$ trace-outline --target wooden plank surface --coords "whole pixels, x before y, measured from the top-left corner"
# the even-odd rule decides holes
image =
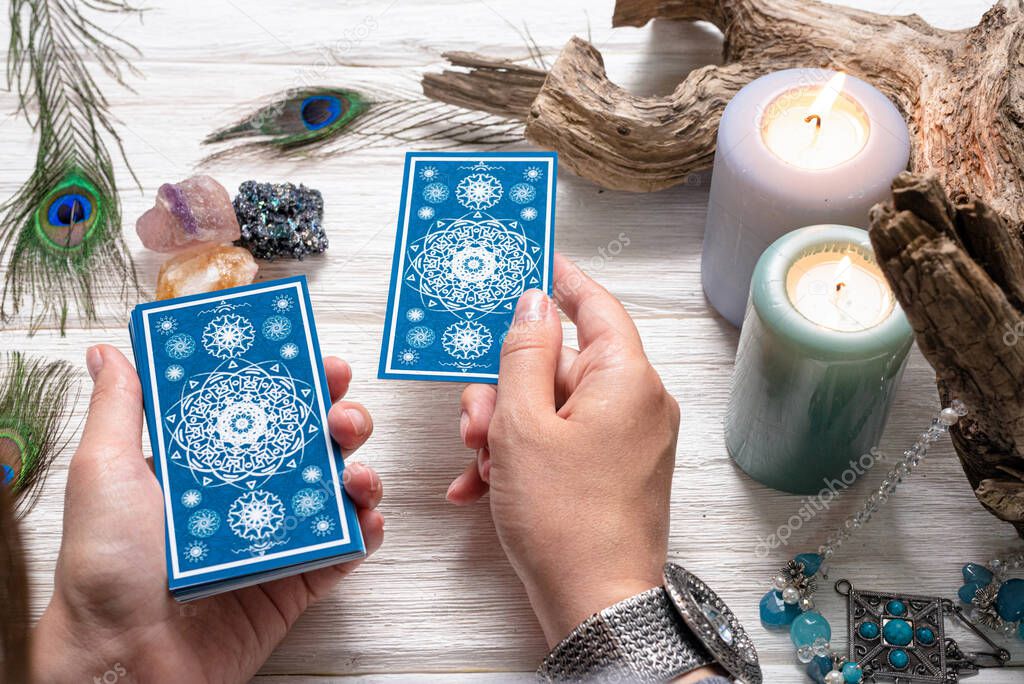
[[[359,457],[377,468],[385,481],[386,543],[380,553],[326,600],[309,611],[263,669],[262,682],[337,681],[389,682],[425,678],[454,682],[523,680],[546,650],[529,606],[495,539],[486,504],[459,510],[443,502],[447,484],[470,456],[458,442],[458,385],[375,381],[405,148],[395,146],[315,161],[225,162],[206,169],[232,190],[245,179],[301,181],[324,192],[331,248],[323,258],[264,266],[261,279],[305,272],[310,278],[324,352],[344,356],[356,369],[351,396],[368,404],[378,431]],[[229,122],[249,101],[297,84],[371,85],[375,90],[415,91],[419,72],[440,67],[440,51],[459,48],[520,57],[527,53],[516,27],[525,26],[551,60],[571,34],[589,35],[604,52],[612,77],[636,94],[667,93],[690,68],[718,60],[720,37],[710,27],[660,23],[640,29],[610,29],[611,1],[469,0],[280,3],[269,0],[154,1],[143,19],[115,18],[116,31],[143,49],[143,79],[131,81],[138,94],[108,89],[142,193],[132,187],[124,166],[118,163],[128,239],[144,284],[151,292],[161,258],[142,249],[132,229],[135,218],[151,204],[157,186],[192,174],[203,153],[198,142],[211,128]],[[684,408],[673,499],[672,556],[706,578],[739,613],[755,638],[771,682],[801,682],[787,637],[766,634],[757,623],[757,602],[784,553],[757,559],[756,544],[801,508],[801,498],[766,490],[735,469],[724,450],[722,425],[738,333],[708,308],[700,288],[699,266],[709,175],[696,176],[691,184],[649,196],[606,192],[563,172],[558,195],[557,248],[580,262],[624,301],[637,320],[649,355]],[[1020,542],[977,505],[947,440],[941,443],[911,482],[839,558],[834,571],[861,586],[954,595],[962,562],[986,560]],[[35,613],[40,613],[49,594],[59,542],[67,453],[58,461],[39,505],[26,521]],[[1,345],[70,360],[80,369],[82,383],[73,420],[84,418],[89,386],[82,359],[86,346],[104,341],[129,350],[125,321],[110,317],[95,329],[70,329],[65,338],[46,330],[30,340],[17,325],[0,332]],[[914,350],[883,443],[884,452],[897,455],[927,423],[937,404],[931,369]],[[0,196],[9,197],[29,174],[36,144],[24,120],[13,116],[16,99],[4,91],[0,106]],[[975,24],[988,4],[982,0],[858,0],[859,7],[891,13],[916,13],[945,28]],[[879,468],[793,536],[790,551],[806,550],[851,512],[882,475]],[[840,599],[826,587],[819,602],[835,626],[843,623]],[[1019,682],[1010,672],[988,672],[976,682]],[[629,244],[613,259],[600,256],[616,239]]]

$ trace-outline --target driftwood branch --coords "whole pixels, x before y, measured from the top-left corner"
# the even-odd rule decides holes
[[[876,255],[913,327],[920,349],[935,369],[942,396],[962,399],[972,411],[952,432],[954,443],[969,481],[982,504],[1001,519],[1013,523],[1024,537],[1024,315],[1024,252],[1018,226],[1008,224],[982,201],[964,199],[953,206],[947,199],[936,176],[920,177],[905,172],[895,180],[893,201],[872,210],[871,236]]]

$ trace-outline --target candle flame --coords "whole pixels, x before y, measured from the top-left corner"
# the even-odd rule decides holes
[[[843,90],[845,83],[847,77],[845,73],[841,72],[836,74],[826,83],[808,110],[808,114],[804,121],[809,123],[814,119],[816,122],[816,127],[820,128],[824,118],[833,108],[837,99]]]
[[[833,278],[833,282],[837,293],[841,291],[845,284],[842,280],[843,276],[848,269],[852,266],[852,262],[849,256],[843,256],[836,268]]]

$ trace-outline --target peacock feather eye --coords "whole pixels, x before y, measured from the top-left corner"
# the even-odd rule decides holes
[[[26,357],[18,351],[0,355],[0,486],[13,494],[19,511],[23,512],[31,507],[40,490],[40,486],[53,459],[66,446],[68,439],[66,418],[69,410],[69,395],[74,373],[69,363]]]
[[[356,91],[337,88],[311,88],[298,91],[290,91],[288,95],[263,106],[237,123],[214,132],[203,141],[208,144],[239,138],[258,138],[252,145],[285,149],[291,149],[320,143],[333,137],[363,115],[370,107],[369,100]]]
[[[24,470],[24,465],[28,460],[32,460],[28,447],[29,443],[19,431],[13,428],[0,428],[0,486],[17,488],[20,484],[21,476]]]
[[[301,117],[308,130],[317,130],[329,125],[338,119],[343,114],[343,103],[340,98],[332,96],[311,96],[304,100],[300,109]]]
[[[234,123],[212,133],[202,141],[207,145],[233,142],[210,154],[204,161],[211,161],[234,155],[259,155],[263,153],[287,156],[303,156],[308,153],[350,152],[378,145],[398,143],[440,149],[460,145],[498,147],[522,141],[523,123],[426,99],[418,92],[386,92],[331,86],[313,86],[274,94],[264,103]]]
[[[75,250],[88,240],[102,213],[100,196],[96,186],[80,173],[72,172],[66,176],[55,188],[48,193],[36,212],[36,228],[47,247],[62,251]]]

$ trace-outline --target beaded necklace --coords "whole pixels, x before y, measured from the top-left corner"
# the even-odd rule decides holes
[[[821,684],[855,684],[882,679],[917,684],[954,684],[963,675],[984,667],[1019,667],[1009,662],[1010,654],[981,632],[964,609],[943,598],[855,589],[847,579],[835,583],[836,591],[847,599],[849,653],[841,654],[831,648],[832,626],[815,607],[814,597],[819,579],[826,576],[828,564],[840,546],[865,525],[926,456],[930,445],[939,440],[967,411],[962,402],[954,401],[942,411],[889,471],[877,489],[868,496],[861,507],[826,538],[815,553],[799,553],[772,578],[772,587],[760,601],[760,618],[765,629],[788,631],[800,663],[805,664],[810,679]],[[999,614],[998,596],[1003,593],[1008,597],[1003,614],[1024,619],[1024,580],[1003,592],[1006,581],[982,566],[970,563],[971,571],[964,569],[965,586],[961,590],[961,599],[969,591],[971,601],[978,597],[975,609]],[[956,617],[994,649],[991,653],[964,653],[953,639],[945,638],[945,617]],[[1024,622],[1013,622],[1013,629],[1024,630]],[[1004,561],[993,561],[994,568],[1006,568]]]

